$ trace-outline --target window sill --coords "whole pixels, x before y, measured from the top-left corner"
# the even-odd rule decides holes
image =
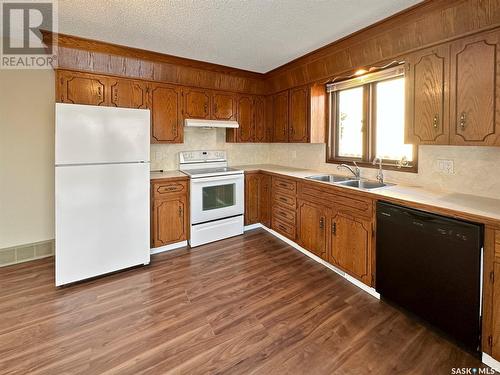
[[[413,165],[406,167],[400,167],[396,165],[392,164],[384,164],[383,162],[382,167],[384,170],[388,170],[400,172],[413,173],[418,173],[418,164],[416,163]],[[345,159],[347,160],[339,159],[327,158],[326,163],[335,164],[342,164],[353,165],[353,159]],[[378,169],[379,167],[378,163],[374,166],[372,162],[354,160],[359,167],[366,168]]]

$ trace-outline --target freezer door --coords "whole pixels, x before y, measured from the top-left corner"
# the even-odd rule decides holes
[[[149,192],[149,163],[73,166],[55,167],[56,190],[56,286],[62,285],[137,265],[150,263],[150,215]]]
[[[150,161],[150,111],[145,109],[133,109],[56,103],[55,165],[127,162]]]

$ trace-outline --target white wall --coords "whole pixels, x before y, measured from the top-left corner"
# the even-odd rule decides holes
[[[54,239],[54,72],[50,70],[0,70],[0,248]]]

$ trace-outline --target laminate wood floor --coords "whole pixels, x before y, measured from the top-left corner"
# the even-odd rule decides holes
[[[479,361],[396,309],[372,297],[263,230],[257,229],[244,235],[190,250],[182,249],[153,256],[151,265],[58,289],[54,285],[54,259],[50,258],[0,269],[0,374],[7,374],[247,374],[450,374],[453,367],[478,367]]]

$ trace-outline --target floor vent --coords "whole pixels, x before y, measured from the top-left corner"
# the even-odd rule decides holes
[[[10,265],[47,257],[54,255],[54,240],[47,240],[49,241],[44,241],[12,247],[0,249],[0,267],[6,266]]]

